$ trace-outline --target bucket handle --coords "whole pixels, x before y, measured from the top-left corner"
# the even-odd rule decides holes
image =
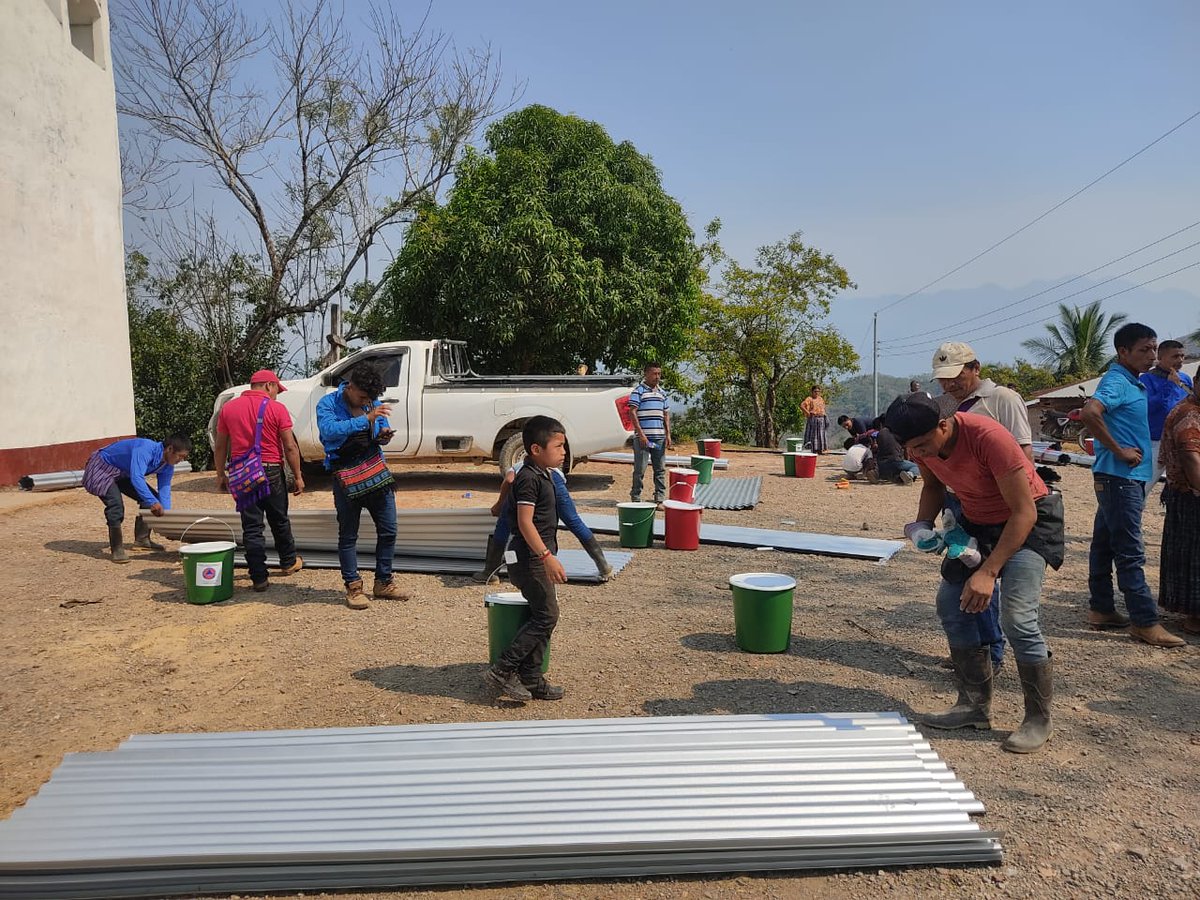
[[[623,524],[631,526],[639,526],[653,519],[658,509],[653,509],[647,517],[635,522],[627,522]]]
[[[187,533],[190,529],[196,525],[206,521],[216,522],[224,526],[229,530],[232,541],[236,546],[237,542],[236,534],[230,525],[225,521],[215,517],[209,516],[205,516],[196,520],[185,528],[179,540],[182,544]]]

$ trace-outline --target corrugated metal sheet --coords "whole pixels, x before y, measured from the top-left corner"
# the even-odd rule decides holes
[[[26,475],[21,477],[18,482],[20,489],[24,491],[45,492],[77,488],[82,486],[83,470],[68,470],[59,472]],[[175,465],[174,469],[175,475],[192,472],[191,464],[186,460]]]
[[[126,897],[221,891],[309,890],[709,872],[1001,861],[1000,842],[969,817],[983,808],[905,719],[894,713],[832,713],[812,715],[714,716],[491,723],[132,737],[113,752],[69,754],[41,791],[0,826],[0,897]]]
[[[733,526],[701,524],[700,543],[751,548],[768,547],[782,551],[875,560],[889,560],[905,546],[906,542],[801,532],[760,529]],[[582,514],[582,519],[593,532],[608,534],[619,534],[617,517]],[[654,523],[654,534],[658,539],[665,536],[665,523],[660,519]]]
[[[760,500],[762,477],[756,476],[749,478],[715,478],[709,484],[697,485],[695,492],[695,502],[705,508],[731,510],[753,509]]]
[[[481,552],[476,558],[457,559],[453,558],[396,556],[392,567],[398,572],[421,574],[472,575],[481,568],[483,557]],[[600,579],[595,565],[584,550],[561,549],[556,556],[564,567],[570,582],[598,583]],[[301,551],[305,567],[316,569],[339,569],[339,564],[336,552],[322,551]],[[618,551],[605,551],[604,555],[613,570],[614,575],[619,574],[633,558],[633,553]],[[358,560],[360,569],[365,572],[374,571],[374,553],[359,551]],[[277,566],[280,558],[272,551],[267,551],[267,566]],[[245,567],[245,555],[240,551],[235,554],[235,565]]]
[[[589,462],[604,462],[608,463],[633,464],[635,455],[631,452],[603,452],[587,456]],[[690,456],[671,455],[663,457],[668,466],[689,466],[691,461]],[[729,465],[729,459],[723,457],[714,460],[714,469],[727,469]]]
[[[1066,452],[1060,449],[1053,449],[1050,443],[1035,441],[1031,443],[1035,462],[1050,462],[1063,465],[1072,464],[1088,467],[1092,467],[1095,461],[1095,456],[1091,455]]]

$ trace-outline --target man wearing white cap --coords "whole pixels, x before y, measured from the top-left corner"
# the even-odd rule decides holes
[[[1020,395],[981,376],[981,365],[972,347],[966,343],[945,342],[935,351],[932,361],[933,376],[945,394],[956,400],[958,412],[968,412],[986,417],[1001,424],[1014,438],[1027,458],[1032,461],[1032,436],[1027,410]],[[1005,639],[1000,623],[1000,596],[997,590],[991,604],[979,614],[962,614],[977,624],[982,642],[989,646],[993,666],[998,669],[1004,661]],[[947,506],[958,518],[962,511],[956,497],[948,491]]]

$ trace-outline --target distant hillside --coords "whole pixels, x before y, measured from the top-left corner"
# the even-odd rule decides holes
[[[869,373],[853,377],[840,383],[836,392],[828,405],[831,422],[835,422],[839,415],[870,416],[873,412],[873,377]],[[882,374],[879,377],[879,392],[880,414],[898,396],[908,392],[910,377],[887,376]]]

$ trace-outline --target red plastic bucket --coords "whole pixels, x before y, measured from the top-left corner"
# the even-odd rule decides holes
[[[709,439],[699,439],[697,443],[700,455],[710,456],[714,458],[721,458],[721,439]]]
[[[699,546],[702,507],[674,500],[668,500],[664,502],[665,518],[665,545],[668,550],[697,550]]]
[[[676,481],[671,483],[669,490],[669,498],[672,500],[690,504],[694,503],[695,498],[694,493],[694,487],[686,481]]]
[[[817,458],[816,454],[802,452],[795,455],[795,476],[801,478],[811,478],[815,477]]]
[[[691,468],[672,468],[668,470],[668,479],[670,486],[680,482],[684,482],[691,486],[693,492],[698,483],[699,475],[699,471]]]

